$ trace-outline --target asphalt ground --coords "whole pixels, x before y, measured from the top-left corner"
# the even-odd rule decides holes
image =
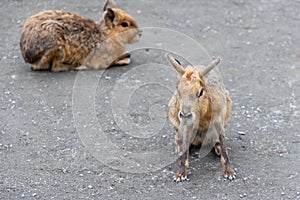
[[[299,173],[300,165],[299,99],[300,93],[300,28],[300,1],[258,1],[227,0],[223,1],[117,1],[119,7],[131,13],[145,31],[138,46],[132,50],[132,63],[127,66],[111,68],[105,71],[55,73],[30,71],[30,65],[23,61],[19,48],[20,30],[26,19],[30,16],[42,10],[59,9],[71,11],[95,20],[99,20],[104,2],[92,0],[83,2],[76,0],[61,1],[3,0],[0,4],[1,21],[0,26],[0,64],[1,68],[0,85],[0,199],[242,199],[300,199]],[[203,156],[196,152],[191,157],[188,175],[189,181],[178,183],[173,182],[172,176],[179,166],[174,150],[174,137],[167,119],[167,103],[176,84],[176,73],[166,62],[164,55],[169,50],[176,51],[183,61],[189,62],[201,60],[199,64],[207,64],[211,57],[221,56],[222,60],[218,68],[226,87],[230,92],[233,103],[233,116],[227,127],[227,145],[233,168],[237,170],[237,179],[233,181],[224,180],[219,159],[212,153]],[[95,127],[91,132],[85,131],[85,127]],[[118,102],[124,103],[121,111]],[[151,152],[159,152],[151,157]],[[190,37],[195,42],[190,44]],[[130,122],[132,126],[123,125]]]

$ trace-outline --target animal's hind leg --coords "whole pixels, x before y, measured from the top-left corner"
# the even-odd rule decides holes
[[[45,61],[49,63],[50,62],[52,63],[51,70],[51,71],[56,72],[63,72],[68,71],[74,68],[72,65],[70,65],[62,63],[64,59],[64,51],[58,48],[55,48],[50,51],[43,57]]]
[[[40,60],[32,65],[31,70],[35,71],[44,70],[49,70],[51,67],[51,59],[49,59],[49,55],[44,55]]]
[[[44,70],[50,70],[53,63],[53,59],[57,56],[58,50],[56,49],[52,49],[48,51],[47,51],[38,62],[33,64],[31,68],[33,71]]]
[[[49,70],[50,68],[50,63],[41,64],[38,62],[39,63],[35,63],[31,66],[31,70],[36,71]]]
[[[54,60],[52,66],[51,71],[56,72],[62,72],[69,71],[74,68],[73,67],[72,65],[69,65],[61,63],[61,61],[57,59],[58,60]]]

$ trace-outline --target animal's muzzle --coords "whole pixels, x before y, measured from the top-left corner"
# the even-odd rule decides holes
[[[193,114],[190,112],[184,113],[186,112],[180,111],[178,114],[179,119],[192,119],[193,118]]]
[[[193,124],[194,120],[194,113],[192,112],[184,112],[181,110],[178,114],[178,118],[181,124],[184,125],[189,125]]]
[[[142,36],[142,30],[141,29],[137,29],[137,36],[140,37]]]

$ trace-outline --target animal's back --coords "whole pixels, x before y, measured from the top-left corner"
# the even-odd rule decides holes
[[[101,38],[99,26],[94,21],[69,12],[61,11],[44,11],[30,17],[25,23],[22,30],[20,44],[22,55],[25,61],[31,63],[38,62],[46,52],[55,48],[64,49],[64,56],[63,61],[70,64],[78,64],[82,61]],[[71,55],[77,55],[75,57]]]
[[[221,77],[220,77],[219,73],[214,70],[212,70],[209,74],[206,80],[206,86],[211,96],[212,109],[213,109],[215,113],[219,113],[225,120],[223,121],[226,123],[230,120],[231,116],[231,99],[228,91],[226,90]],[[218,116],[220,115],[215,115]]]

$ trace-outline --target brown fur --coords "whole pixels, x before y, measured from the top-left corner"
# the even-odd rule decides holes
[[[234,170],[230,168],[230,163],[225,142],[225,125],[230,120],[231,114],[231,100],[228,92],[224,87],[222,80],[215,71],[211,71],[219,62],[219,60],[215,61],[203,70],[201,71],[189,66],[187,68],[183,68],[171,55],[167,55],[167,58],[179,74],[177,90],[174,93],[169,103],[169,119],[172,124],[175,135],[176,150],[180,155],[180,169],[175,175],[174,179],[177,181],[185,180],[188,166],[188,150],[191,144],[198,146],[210,144],[215,147],[215,152],[221,156],[221,162],[225,176],[231,179],[235,179],[235,174]]]
[[[139,34],[138,26],[134,18],[124,11],[117,8],[113,0],[108,0],[105,5],[103,14],[99,22],[94,21],[83,17],[79,15],[64,11],[44,11],[32,16],[28,18],[23,27],[21,33],[20,46],[21,52],[25,62],[33,64],[32,70],[45,70],[50,69],[54,71],[82,70],[90,68],[100,69],[104,69],[114,64],[130,64],[130,55],[125,52],[125,44],[132,43],[137,41],[135,37]]]

